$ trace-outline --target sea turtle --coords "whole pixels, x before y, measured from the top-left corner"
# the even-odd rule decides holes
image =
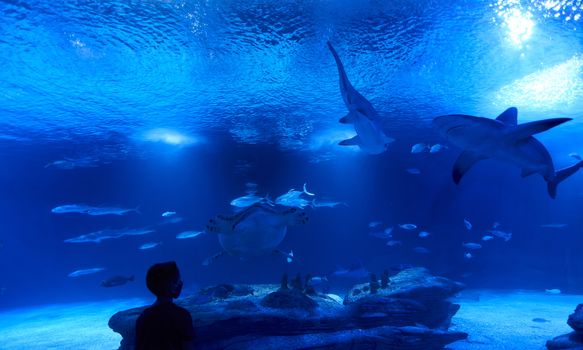
[[[219,241],[224,251],[206,260],[203,264],[207,265],[214,260],[225,253],[244,258],[277,252],[277,248],[284,238],[287,232],[287,226],[304,224],[308,222],[308,218],[305,212],[297,208],[278,205],[271,205],[260,201],[231,216],[219,215],[209,221],[205,228],[206,232],[218,234]]]

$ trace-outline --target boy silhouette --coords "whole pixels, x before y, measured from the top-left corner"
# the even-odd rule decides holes
[[[136,350],[179,350],[194,349],[195,333],[191,315],[187,310],[174,304],[173,299],[177,299],[181,292],[183,284],[178,267],[175,261],[155,264],[148,269],[146,280],[147,287],[157,298],[153,305],[145,309],[136,321]]]

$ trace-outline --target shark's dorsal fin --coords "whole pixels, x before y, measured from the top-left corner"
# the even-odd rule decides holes
[[[517,108],[515,107],[510,107],[498,116],[496,119],[497,120],[505,124],[515,126],[517,125]]]
[[[542,132],[566,122],[572,120],[572,118],[554,118],[552,119],[548,119],[525,123],[516,126],[508,136],[513,138],[518,141],[529,137],[535,134]]]
[[[361,138],[357,135],[349,139],[344,140],[340,142],[339,141],[339,145],[346,146],[350,146],[359,145],[361,144],[360,139]]]
[[[452,175],[454,182],[458,184],[463,176],[474,164],[483,159],[485,159],[485,157],[471,153],[473,152],[463,151],[457,159],[454,165]]]

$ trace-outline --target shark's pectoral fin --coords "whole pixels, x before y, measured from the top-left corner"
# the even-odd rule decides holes
[[[355,112],[349,112],[347,115],[341,118],[340,118],[339,122],[343,124],[354,124],[355,122],[356,117],[357,117]]]
[[[361,144],[360,137],[357,135],[349,139],[344,140],[340,142],[339,141],[339,145],[346,146],[352,146],[359,145]]]
[[[458,184],[465,173],[477,162],[486,158],[467,151],[463,151],[457,159],[453,167],[452,176],[455,183]]]
[[[522,167],[521,175],[523,178],[534,174],[537,173],[538,170],[537,169],[523,168]]]
[[[548,119],[530,122],[522,124],[516,126],[508,136],[516,140],[521,140],[529,137],[535,134],[542,132],[566,122],[572,120],[572,118],[554,118],[552,119]]]
[[[516,126],[517,124],[517,108],[515,107],[510,107],[498,116],[496,119],[497,120],[504,123],[504,124]]]

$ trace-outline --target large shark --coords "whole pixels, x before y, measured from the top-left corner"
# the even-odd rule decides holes
[[[340,123],[353,125],[357,135],[349,139],[343,140],[339,144],[345,146],[357,145],[365,152],[369,154],[379,154],[385,152],[389,144],[395,140],[385,135],[381,127],[380,120],[378,114],[370,102],[357,91],[353,87],[348,79],[342,63],[338,55],[330,42],[326,42],[329,48],[334,57],[339,74],[340,91],[345,104],[348,109],[348,114],[340,119]]]
[[[434,127],[450,142],[464,150],[454,164],[452,176],[454,181],[457,185],[465,173],[477,162],[484,159],[492,158],[511,163],[521,168],[523,177],[538,173],[546,180],[549,195],[555,199],[558,184],[583,166],[583,161],[563,169],[555,171],[552,159],[546,148],[536,139],[532,135],[542,132],[571,120],[571,118],[554,118],[525,123],[517,125],[517,111],[516,107],[511,107],[498,116],[495,120],[481,117],[457,114],[436,117],[433,121]]]

